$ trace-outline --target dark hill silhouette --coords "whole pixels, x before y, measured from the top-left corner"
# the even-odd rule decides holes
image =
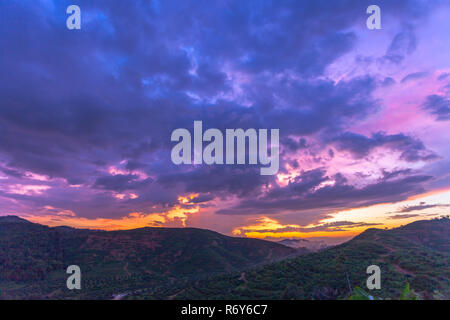
[[[5,298],[19,296],[27,298],[36,297],[46,297],[51,290],[57,296],[71,293],[65,290],[66,267],[72,264],[79,265],[82,271],[86,292],[92,291],[94,287],[102,287],[97,293],[99,298],[106,298],[116,290],[137,286],[165,286],[181,280],[198,279],[208,275],[244,270],[249,267],[279,260],[288,256],[298,254],[296,250],[273,242],[256,239],[229,237],[209,230],[190,228],[143,228],[131,230],[111,231],[83,230],[66,227],[57,227],[53,228],[29,222],[17,217],[10,216],[0,218],[0,281],[13,282],[32,287],[32,289],[15,291],[0,287],[0,297]]]
[[[32,223],[28,221],[19,217],[11,215],[7,215],[9,216],[0,216],[0,223]]]
[[[381,268],[381,289],[371,293],[379,297],[397,299],[406,282],[425,299],[441,298],[450,299],[450,252],[449,248],[450,222],[448,218],[438,219],[414,222],[408,225],[391,230],[369,229],[347,242],[340,245],[317,252],[252,269],[242,273],[232,273],[200,281],[178,291],[154,291],[150,294],[136,294],[135,298],[166,297],[181,299],[341,299],[350,297],[350,288],[357,287],[366,288],[367,267],[374,264]]]
[[[450,298],[450,251],[449,247],[450,223],[448,218],[419,221],[392,230],[369,229],[345,243],[316,252],[299,256],[300,251],[272,242],[255,239],[229,237],[209,230],[190,228],[146,228],[117,231],[84,230],[65,227],[52,228],[28,222],[18,217],[0,217],[0,298],[51,298],[55,299],[74,298],[107,299],[118,293],[121,298],[156,299],[339,299],[350,297],[350,289],[358,286],[365,289],[366,268],[373,264],[380,266],[382,274],[382,288],[376,292],[376,297],[395,298],[407,282],[424,298]],[[67,276],[65,269],[71,264],[80,265],[82,272],[82,291],[70,291],[65,287]]]

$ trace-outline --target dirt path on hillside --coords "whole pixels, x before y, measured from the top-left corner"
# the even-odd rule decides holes
[[[405,269],[401,267],[397,264],[390,262],[389,263],[393,265],[396,270],[404,275],[416,276],[415,275],[415,273],[411,271]],[[380,262],[384,262],[387,263],[384,258],[385,257],[392,253],[395,253],[396,251],[395,249],[388,245],[382,242],[381,241],[381,245],[389,251],[388,253],[382,255],[380,261]],[[380,239],[378,235],[377,234],[374,238],[375,241],[379,241]]]
[[[396,270],[401,273],[405,275],[415,276],[415,273],[412,272],[408,270],[404,269],[398,265],[397,264],[393,264]]]
[[[184,292],[185,292],[186,289],[182,289],[182,290],[178,292],[173,295],[169,296],[168,297],[169,300],[173,300],[176,296]]]

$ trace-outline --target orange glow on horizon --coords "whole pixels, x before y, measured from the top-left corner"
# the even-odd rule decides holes
[[[283,224],[282,221],[271,218],[265,216],[253,219],[253,223],[235,228],[232,233],[236,236],[245,235],[246,237],[263,239],[266,238],[286,238],[343,237],[350,237],[355,236],[370,228],[387,229],[396,228],[415,221],[445,215],[450,213],[449,207],[440,207],[439,204],[450,204],[450,188],[445,188],[410,197],[406,200],[395,203],[383,203],[361,208],[354,208],[330,214],[328,218],[322,219],[315,223],[303,226],[294,224]],[[412,214],[408,211],[403,214],[399,209],[408,207],[418,205],[417,200],[425,201],[430,204],[437,204],[435,207],[415,210],[412,210]],[[343,221],[348,221],[348,225],[332,224]],[[326,229],[314,231],[314,228],[321,228]],[[368,225],[351,225],[360,223]],[[402,217],[395,217],[399,215]]]
[[[114,219],[112,218],[101,218],[91,219],[79,217],[70,214],[38,215],[24,215],[23,217],[29,221],[53,227],[58,226],[66,226],[84,229],[91,229],[111,231],[114,230],[127,230],[145,227],[165,227],[169,226],[176,227],[185,227],[187,218],[189,214],[193,214],[199,212],[199,207],[196,207],[188,209],[177,206],[166,212],[146,214],[141,212],[133,212],[124,217]]]
[[[422,194],[397,203],[379,204],[362,208],[354,208],[333,213],[320,220],[303,225],[299,224],[284,223],[282,213],[275,218],[265,216],[257,217],[247,220],[247,224],[238,225],[231,231],[232,235],[263,239],[268,238],[305,238],[326,237],[330,238],[343,237],[352,237],[357,235],[369,228],[390,229],[415,221],[450,214],[450,206],[439,207],[439,204],[450,204],[450,187]],[[192,200],[196,198],[199,194],[191,194],[187,196],[179,196],[179,205],[169,209],[150,213],[136,212],[130,213],[126,216],[118,218],[94,218],[94,219],[79,217],[72,211],[62,208],[57,208],[47,205],[42,207],[42,211],[35,214],[21,214],[22,217],[32,222],[50,226],[67,226],[77,228],[107,230],[123,230],[147,227],[185,227],[190,215],[200,213],[200,206],[193,204]],[[405,217],[394,217],[401,214],[401,209],[422,203],[437,204],[436,207],[410,212],[406,211]],[[224,231],[214,230],[220,232]]]
[[[308,238],[325,237],[329,238],[340,237],[353,237],[359,234],[366,229],[360,229],[362,230],[342,231],[337,231],[329,232],[331,231],[309,232],[294,232],[296,231],[288,232],[282,232],[278,233],[274,232],[266,232],[262,233],[256,232],[246,232],[245,235],[246,237],[253,238],[261,239],[268,238]]]

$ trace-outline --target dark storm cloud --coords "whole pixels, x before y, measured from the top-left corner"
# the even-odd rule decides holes
[[[406,56],[410,54],[416,49],[417,45],[417,40],[413,29],[411,25],[404,26],[402,31],[396,34],[387,50],[385,56],[382,58],[386,61],[396,64],[400,64],[404,60]]]
[[[411,81],[423,78],[427,76],[428,76],[429,73],[427,72],[417,72],[406,75],[401,81],[401,83],[405,83]]]
[[[434,115],[435,115],[438,121],[443,121],[450,120],[450,100],[443,96],[437,95],[431,95],[427,97],[425,101],[422,105],[423,109],[424,109]]]
[[[184,172],[165,175],[161,175],[158,182],[162,185],[168,187],[175,186],[179,184],[184,185],[184,191],[191,193],[198,193],[213,192],[219,195],[228,194],[243,197],[260,193],[260,187],[274,180],[274,176],[261,176],[259,168],[238,165],[232,166],[231,165],[225,166],[213,165],[215,166],[203,166],[188,172]]]
[[[323,182],[329,180],[329,177],[325,176],[326,172],[323,168],[311,170],[305,172],[301,175],[295,178],[293,182],[289,183],[289,185],[285,188],[276,188],[268,193],[266,197],[269,199],[290,198],[299,194],[303,194],[311,190],[319,185]]]
[[[394,219],[392,220],[400,219],[404,219],[418,217],[422,215],[419,214],[401,214],[397,215],[389,216],[388,219]]]
[[[282,210],[298,212],[313,209],[325,209],[339,210],[367,206],[377,203],[384,202],[393,202],[403,200],[410,196],[423,191],[423,183],[430,181],[433,177],[422,175],[416,175],[403,177],[393,180],[383,178],[376,182],[360,188],[347,184],[347,181],[340,176],[331,177],[325,176],[325,172],[320,170],[314,170],[305,172],[296,179],[296,181],[290,183],[285,187],[277,187],[261,197],[253,199],[247,199],[239,202],[236,206],[219,210],[218,213],[240,215],[261,213],[265,214],[276,213]],[[334,185],[327,185],[317,189],[316,188],[321,182],[335,180]]]
[[[445,72],[443,73],[438,76],[438,80],[442,81],[446,79],[450,76],[450,73],[447,73]]]
[[[383,169],[382,171],[383,175],[383,179],[387,180],[402,176],[407,176],[413,173],[413,170],[409,169],[404,169],[389,171],[387,171]]]
[[[65,28],[66,10],[71,1],[3,1],[0,9],[0,45],[2,52],[0,63],[0,162],[4,173],[19,180],[26,170],[52,178],[61,178],[71,185],[80,185],[83,200],[75,201],[74,191],[56,187],[44,195],[25,197],[34,206],[50,203],[56,207],[66,207],[77,214],[92,217],[96,215],[119,215],[160,204],[170,206],[175,203],[179,192],[215,192],[243,197],[255,194],[273,178],[261,177],[258,169],[250,167],[230,167],[176,168],[170,161],[170,133],[177,128],[192,128],[193,120],[203,120],[205,127],[226,128],[282,128],[281,139],[287,150],[295,151],[304,146],[304,140],[292,140],[289,135],[310,135],[323,130],[336,133],[378,109],[378,102],[371,97],[378,83],[369,75],[335,82],[321,76],[329,65],[353,49],[358,39],[350,29],[356,23],[365,25],[365,10],[371,1],[120,1],[80,1],[76,3],[82,8],[82,30],[70,31]],[[431,4],[404,0],[382,2],[384,12],[406,20],[425,15]],[[109,192],[135,190],[140,197],[115,210]],[[392,56],[406,52],[412,47],[410,34],[396,36],[388,52]],[[325,178],[319,174],[312,173],[292,187],[291,193],[306,188]],[[107,176],[107,168],[124,160],[126,173]],[[414,143],[412,154],[403,151],[408,162],[423,157],[419,145]],[[136,170],[143,171],[155,181],[136,179]]]
[[[203,203],[213,200],[216,197],[212,194],[203,194],[190,200],[190,203],[196,204]]]
[[[338,149],[348,151],[356,158],[362,158],[368,155],[374,148],[381,147],[401,152],[400,159],[410,162],[436,160],[438,156],[426,148],[421,140],[399,133],[400,134],[389,135],[383,132],[374,133],[370,138],[363,135],[350,132],[345,132],[336,138],[332,139]]]
[[[354,120],[359,120],[365,118],[369,113],[376,112],[378,105],[377,101],[370,96],[376,87],[376,82],[374,78],[367,76],[354,78],[347,81],[341,81],[337,83],[327,80],[321,80],[304,82],[300,81],[282,81],[271,88],[276,96],[278,102],[283,108],[272,109],[267,115],[266,124],[270,127],[278,127],[282,124],[283,134],[287,135],[291,134],[296,135],[309,135],[317,132],[325,128],[329,131],[338,131],[345,127],[350,119]]]
[[[450,205],[448,204],[430,204],[420,203],[422,204],[415,205],[411,205],[405,206],[401,208],[397,211],[395,212],[401,213],[405,213],[415,211],[419,211],[432,208],[441,208],[450,207]]]
[[[396,82],[393,78],[389,77],[387,77],[383,80],[382,85],[383,87],[387,87],[392,85],[396,83]]]
[[[393,215],[388,217],[388,219],[392,219],[392,220],[413,218],[418,217],[422,217],[422,218],[426,216],[430,217],[434,216],[438,216],[435,214],[396,214],[398,215]]]
[[[112,176],[111,175],[98,177],[94,183],[94,187],[102,188],[103,189],[117,191],[132,190],[141,188],[147,184],[152,182],[152,179],[147,179],[140,181],[137,175],[130,174],[126,175],[121,174],[117,174]]]
[[[281,144],[283,145],[291,151],[298,151],[296,150],[307,148],[307,144],[305,139],[304,138],[294,139],[289,137],[285,137],[282,141]]]
[[[20,178],[24,177],[24,173],[14,169],[4,168],[0,168],[0,170],[4,173],[8,175],[16,178]]]

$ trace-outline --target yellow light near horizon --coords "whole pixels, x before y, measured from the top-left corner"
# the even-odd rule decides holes
[[[450,189],[443,189],[439,190],[411,197],[404,201],[393,203],[389,203],[379,204],[367,207],[353,209],[337,212],[327,219],[321,220],[324,223],[328,223],[345,220],[347,221],[356,222],[381,223],[383,228],[384,227],[392,228],[418,220],[426,219],[434,216],[427,216],[427,214],[436,214],[436,216],[442,216],[450,214],[450,207],[432,208],[410,212],[418,215],[407,218],[399,219],[391,219],[390,217],[401,213],[397,212],[403,207],[418,205],[421,201],[427,204],[450,204]]]
[[[362,232],[364,230],[355,230],[347,231],[336,231],[330,232],[332,231],[308,232],[295,232],[297,231],[287,232],[245,232],[245,236],[251,238],[256,238],[260,239],[269,238],[306,238],[327,237],[331,238],[336,237],[349,237],[354,236]]]
[[[397,219],[390,219],[403,207],[417,205],[421,203],[434,204],[450,204],[450,189],[442,189],[444,190],[435,191],[412,197],[407,200],[395,203],[391,203],[379,204],[362,208],[357,208],[341,211],[330,215],[330,217],[308,225],[304,226],[293,224],[284,224],[280,221],[269,217],[261,217],[253,219],[254,223],[244,226],[238,227],[233,230],[233,235],[243,235],[253,238],[304,238],[327,237],[331,238],[340,237],[356,236],[367,229],[372,227],[379,228],[394,228],[417,220],[421,220],[438,216],[442,216],[450,214],[450,206],[442,206],[438,211],[440,212],[429,216],[430,211],[436,211],[436,209],[425,209],[421,211],[414,212],[414,216]],[[347,221],[351,223],[359,223],[376,224],[374,225],[364,225],[355,227],[349,226],[342,226],[334,228],[331,224],[339,221]],[[321,227],[326,226],[329,230],[319,231],[313,231],[315,227]],[[293,230],[283,231],[284,228],[301,228],[302,231]],[[311,232],[306,231],[311,228]]]
[[[59,226],[68,226],[76,228],[91,229],[98,229],[110,231],[113,230],[126,230],[147,227],[161,227],[168,223],[172,223],[178,220],[179,222],[179,226],[186,226],[186,220],[189,214],[197,213],[199,210],[199,206],[187,209],[177,206],[165,212],[147,214],[140,212],[133,212],[124,217],[118,218],[99,218],[91,219],[79,217],[70,214],[58,215],[30,215],[23,217],[32,222],[47,225],[52,227]]]

